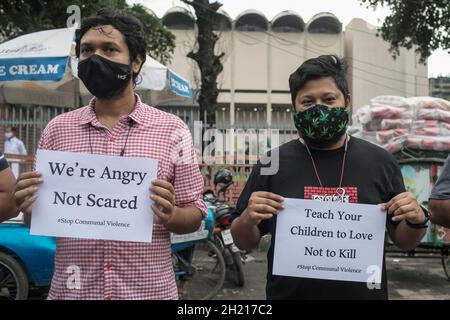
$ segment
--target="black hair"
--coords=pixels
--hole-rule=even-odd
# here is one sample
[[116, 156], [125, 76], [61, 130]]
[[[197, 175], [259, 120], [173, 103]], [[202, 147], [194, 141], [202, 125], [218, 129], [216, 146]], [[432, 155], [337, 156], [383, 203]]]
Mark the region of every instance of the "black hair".
[[309, 81], [324, 77], [332, 77], [340, 91], [343, 93], [345, 101], [347, 102], [347, 96], [349, 93], [348, 83], [346, 77], [347, 66], [344, 60], [335, 55], [322, 55], [318, 57], [306, 60], [295, 72], [290, 75], [289, 80], [289, 85], [293, 107], [295, 107], [295, 102], [297, 94], [306, 84]]
[[[146, 59], [146, 55], [147, 41], [145, 35], [143, 26], [139, 19], [127, 13], [125, 10], [108, 8], [97, 10], [96, 14], [85, 19], [81, 23], [80, 29], [76, 32], [76, 56], [79, 57], [80, 53], [80, 45], [81, 39], [85, 33], [91, 29], [96, 27], [110, 25], [123, 34], [130, 53], [130, 64], [139, 56], [141, 57], [142, 61], [141, 69]], [[133, 73], [133, 83], [136, 84], [136, 78], [140, 71], [140, 69], [137, 73]]]

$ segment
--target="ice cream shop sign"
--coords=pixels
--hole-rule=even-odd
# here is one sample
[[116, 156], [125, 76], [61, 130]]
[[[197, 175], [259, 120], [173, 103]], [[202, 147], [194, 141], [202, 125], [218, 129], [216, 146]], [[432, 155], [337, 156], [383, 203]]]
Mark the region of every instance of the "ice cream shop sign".
[[60, 81], [63, 77], [68, 68], [70, 54], [74, 39], [75, 29], [71, 28], [63, 28], [61, 29], [51, 29], [23, 35], [0, 44], [0, 83], [12, 81]]
[[40, 80], [44, 80], [57, 81], [61, 79], [65, 71], [67, 61], [67, 57], [63, 57], [59, 58], [37, 58], [5, 59], [0, 62], [0, 81], [29, 80], [27, 81]]

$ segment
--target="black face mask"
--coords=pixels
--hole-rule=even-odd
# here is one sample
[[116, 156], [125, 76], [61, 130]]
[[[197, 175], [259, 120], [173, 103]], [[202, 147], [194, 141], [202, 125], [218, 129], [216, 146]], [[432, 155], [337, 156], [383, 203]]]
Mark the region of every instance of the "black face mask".
[[131, 78], [131, 66], [126, 64], [121, 64], [102, 57], [98, 55], [92, 55], [92, 56], [78, 63], [78, 76], [92, 95], [99, 98], [111, 98], [120, 95], [129, 83]]

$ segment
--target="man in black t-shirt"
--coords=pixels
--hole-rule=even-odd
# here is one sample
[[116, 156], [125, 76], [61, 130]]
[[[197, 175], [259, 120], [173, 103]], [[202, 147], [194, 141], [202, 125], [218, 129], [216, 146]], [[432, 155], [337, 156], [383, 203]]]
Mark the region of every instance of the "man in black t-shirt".
[[[346, 202], [379, 205], [388, 212], [387, 229], [391, 238], [397, 246], [405, 250], [411, 250], [417, 246], [424, 234], [427, 220], [427, 213], [410, 193], [405, 192], [401, 171], [395, 159], [383, 149], [370, 143], [347, 135], [346, 130], [349, 116], [350, 96], [343, 63], [337, 56], [327, 55], [305, 61], [288, 79], [294, 108], [294, 122], [301, 137], [278, 147], [279, 164], [277, 173], [264, 176], [262, 163], [268, 163], [267, 158], [256, 164], [238, 201], [236, 213], [240, 216], [233, 220], [232, 232], [236, 245], [242, 249], [249, 250], [256, 248], [261, 237], [268, 233], [272, 234], [271, 246], [268, 252], [268, 268], [266, 294], [268, 299], [387, 299], [387, 285], [385, 265], [383, 258], [382, 282], [380, 289], [369, 289], [367, 283], [281, 276], [272, 274], [277, 215], [282, 208], [284, 198], [293, 198], [317, 200], [340, 192], [341, 197]], [[298, 252], [298, 248], [291, 248], [293, 256]], [[272, 153], [268, 152], [269, 160]]]
[[14, 189], [15, 180], [11, 170], [3, 154], [0, 154], [0, 222], [16, 217], [18, 215], [18, 211], [15, 206], [12, 196], [12, 193]]

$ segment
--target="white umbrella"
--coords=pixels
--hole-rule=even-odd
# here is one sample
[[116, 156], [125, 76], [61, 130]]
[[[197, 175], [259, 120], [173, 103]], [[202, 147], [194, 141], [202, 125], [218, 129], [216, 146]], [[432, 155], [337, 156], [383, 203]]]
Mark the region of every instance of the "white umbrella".
[[137, 80], [138, 83], [136, 88], [138, 92], [143, 91], [150, 91], [150, 102], [152, 105], [156, 105], [161, 102], [176, 101], [184, 101], [192, 98], [192, 91], [189, 82], [177, 74], [149, 56], [147, 55], [145, 64], [143, 66]]
[[[76, 77], [76, 71], [77, 61], [74, 57], [75, 50], [73, 41], [75, 34], [75, 28], [64, 28], [37, 32], [24, 35], [0, 44], [0, 103], [27, 104], [72, 107], [79, 107], [80, 99], [85, 103], [91, 96], [82, 83]], [[155, 104], [164, 99], [172, 99], [176, 96], [184, 99], [192, 95], [188, 81], [177, 75], [172, 71], [147, 55], [147, 60], [141, 71], [136, 89], [141, 92], [152, 90], [151, 103]]]

